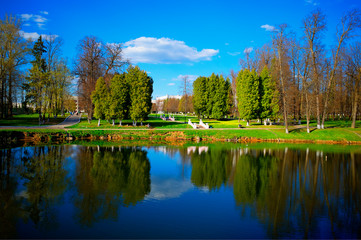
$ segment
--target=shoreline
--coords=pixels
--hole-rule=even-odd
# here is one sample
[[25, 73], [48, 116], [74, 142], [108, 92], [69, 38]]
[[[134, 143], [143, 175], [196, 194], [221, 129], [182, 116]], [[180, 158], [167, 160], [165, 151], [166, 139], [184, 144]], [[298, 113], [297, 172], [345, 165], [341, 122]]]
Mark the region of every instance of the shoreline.
[[[291, 134], [285, 135], [275, 131], [280, 129], [256, 129], [252, 128], [246, 129], [230, 129], [226, 130], [212, 129], [207, 130], [177, 129], [116, 129], [90, 129], [86, 130], [82, 129], [60, 129], [21, 127], [12, 128], [8, 127], [6, 128], [0, 128], [0, 146], [5, 147], [19, 141], [31, 142], [35, 143], [46, 142], [50, 143], [56, 141], [65, 142], [69, 142], [77, 140], [109, 140], [113, 141], [126, 140], [141, 140], [156, 141], [160, 140], [168, 142], [187, 141], [211, 143], [216, 142], [251, 143], [259, 143], [263, 142], [278, 143], [306, 144], [351, 145], [361, 145], [361, 137], [358, 133], [348, 130], [342, 129], [343, 133], [346, 133], [345, 138], [329, 135], [326, 129], [320, 131], [326, 131], [326, 137], [323, 139], [312, 139], [311, 135], [303, 135]], [[334, 131], [333, 128], [328, 131]]]

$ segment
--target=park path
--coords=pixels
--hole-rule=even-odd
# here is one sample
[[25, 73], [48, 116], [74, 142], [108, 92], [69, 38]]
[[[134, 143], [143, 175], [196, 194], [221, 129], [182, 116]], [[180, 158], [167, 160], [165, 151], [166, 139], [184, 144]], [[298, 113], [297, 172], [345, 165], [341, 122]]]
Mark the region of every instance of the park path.
[[50, 129], [62, 129], [66, 127], [69, 127], [76, 124], [80, 122], [81, 116], [81, 114], [78, 115], [74, 114], [68, 117], [62, 122], [56, 125], [53, 125], [43, 126], [43, 128]]

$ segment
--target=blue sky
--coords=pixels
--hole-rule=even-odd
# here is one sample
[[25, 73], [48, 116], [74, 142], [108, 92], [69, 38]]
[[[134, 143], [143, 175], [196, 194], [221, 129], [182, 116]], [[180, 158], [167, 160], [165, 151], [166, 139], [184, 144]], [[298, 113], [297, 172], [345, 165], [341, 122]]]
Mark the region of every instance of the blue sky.
[[64, 40], [63, 54], [68, 60], [68, 64], [71, 69], [77, 46], [80, 40], [86, 36], [93, 35], [107, 43], [123, 42], [125, 56], [148, 72], [154, 80], [154, 89], [153, 98], [167, 94], [180, 94], [180, 79], [185, 75], [189, 75], [191, 80], [201, 75], [209, 76], [212, 72], [228, 75], [231, 69], [236, 71], [240, 69], [239, 60], [244, 57], [244, 49], [255, 49], [270, 41], [271, 32], [266, 30], [283, 23], [287, 23], [298, 36], [302, 35], [302, 19], [315, 8], [320, 8], [327, 16], [327, 30], [324, 41], [327, 47], [333, 44], [336, 25], [344, 12], [356, 7], [361, 8], [361, 0], [285, 0], [233, 1], [229, 0], [209, 1], [196, 0], [186, 1], [145, 1], [106, 1], [96, 1], [68, 0], [56, 1], [0, 0], [0, 15], [2, 19], [6, 13], [16, 15], [23, 19], [23, 35], [29, 37], [35, 37], [39, 34], [56, 35]]

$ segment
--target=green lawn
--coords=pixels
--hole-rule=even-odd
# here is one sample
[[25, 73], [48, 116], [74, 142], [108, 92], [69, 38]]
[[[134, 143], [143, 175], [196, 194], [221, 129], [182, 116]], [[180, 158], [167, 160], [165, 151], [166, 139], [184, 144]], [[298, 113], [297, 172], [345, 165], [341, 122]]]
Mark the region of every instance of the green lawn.
[[[38, 122], [39, 115], [35, 113], [36, 114], [24, 114], [14, 115], [12, 119], [0, 119], [0, 126], [39, 126], [39, 120]], [[68, 112], [65, 116], [59, 116], [55, 119], [51, 117], [49, 122], [45, 121], [45, 125], [54, 125], [62, 122], [65, 118], [69, 116]]]
[[[159, 118], [160, 114], [150, 114], [148, 119], [142, 123], [145, 125], [150, 124], [151, 128], [158, 129], [180, 129], [184, 128], [191, 129], [193, 128], [187, 124], [189, 118], [194, 124], [194, 122], [198, 124], [200, 122], [196, 116], [191, 116], [175, 115], [176, 122], [169, 121], [165, 121]], [[269, 125], [265, 126], [261, 123], [259, 123], [255, 120], [250, 121], [250, 126], [246, 126], [246, 121], [239, 121], [236, 119], [216, 120], [212, 119], [203, 119], [203, 123], [208, 123], [212, 128], [217, 129], [238, 128], [239, 124], [241, 124], [242, 128], [256, 128], [279, 129], [284, 129], [283, 125]], [[69, 128], [88, 129], [134, 129], [131, 120], [122, 120], [123, 127], [119, 127], [119, 121], [116, 119], [114, 127], [111, 123], [104, 120], [101, 121], [101, 126], [99, 127], [97, 126], [98, 120], [92, 120], [90, 124], [89, 124], [83, 115], [82, 121], [78, 124]], [[340, 120], [338, 121], [325, 121], [325, 128], [349, 128], [351, 124], [351, 121]], [[293, 121], [289, 121], [289, 128], [292, 132], [294, 128], [299, 126], [294, 126]], [[310, 124], [311, 129], [315, 128], [317, 124], [314, 119]], [[145, 126], [139, 126], [139, 122], [136, 129], [142, 129], [147, 127]], [[306, 128], [306, 121], [302, 121], [302, 126]], [[357, 127], [361, 127], [361, 121], [357, 121]]]
[[99, 128], [97, 125], [98, 125], [98, 120], [93, 119], [90, 124], [88, 122], [86, 118], [82, 117], [81, 121], [80, 123], [70, 127], [68, 128], [85, 129], [99, 129], [97, 128], [106, 129], [144, 129], [148, 128], [144, 125], [150, 124], [151, 128], [160, 129], [171, 129], [188, 128], [192, 128], [191, 126], [185, 123], [184, 122], [184, 117], [177, 116], [175, 117], [176, 121], [177, 122], [169, 121], [165, 121], [159, 118], [159, 114], [157, 117], [155, 115], [151, 115], [147, 120], [143, 122], [143, 127], [142, 125], [141, 127], [139, 122], [137, 127], [133, 127], [132, 122], [132, 120], [124, 120], [122, 121], [122, 125], [120, 128], [118, 119], [115, 122], [115, 126], [112, 126], [112, 121], [108, 122], [105, 120], [101, 120], [101, 124]]

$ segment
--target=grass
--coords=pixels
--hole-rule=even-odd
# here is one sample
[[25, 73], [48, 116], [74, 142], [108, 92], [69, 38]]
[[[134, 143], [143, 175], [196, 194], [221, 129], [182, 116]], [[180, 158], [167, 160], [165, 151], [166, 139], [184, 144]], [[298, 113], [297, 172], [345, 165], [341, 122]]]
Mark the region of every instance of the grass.
[[[197, 137], [210, 140], [220, 140], [240, 138], [253, 138], [271, 140], [275, 140], [279, 139], [288, 141], [301, 140], [313, 141], [316, 142], [320, 140], [325, 141], [338, 141], [345, 142], [356, 141], [361, 142], [361, 125], [361, 121], [357, 121], [357, 127], [360, 127], [355, 129], [350, 129], [351, 121], [339, 120], [341, 121], [326, 121], [326, 129], [315, 129], [316, 121], [311, 121], [311, 133], [307, 133], [305, 128], [300, 128], [297, 126], [289, 125], [290, 134], [286, 134], [282, 125], [265, 126], [252, 120], [250, 127], [238, 128], [239, 120], [216, 120], [206, 119], [203, 121], [213, 127], [207, 130], [203, 129], [194, 129], [189, 125], [184, 122], [184, 116], [176, 115], [176, 122], [169, 121], [165, 121], [159, 118], [159, 115], [151, 114], [147, 120], [143, 122], [143, 126], [132, 127], [132, 120], [126, 120], [122, 121], [123, 126], [119, 128], [117, 120], [115, 126], [104, 120], [101, 121], [101, 126], [97, 127], [98, 120], [92, 120], [90, 124], [87, 122], [86, 117], [82, 116], [82, 121], [77, 124], [65, 130], [76, 137], [84, 137], [93, 136], [97, 137], [111, 135], [123, 138], [141, 138], [164, 139], [168, 137], [175, 138], [191, 139]], [[0, 125], [27, 126], [38, 126], [36, 113], [31, 115], [17, 115], [15, 120], [1, 120]], [[28, 131], [49, 133], [53, 133], [48, 130], [38, 129], [40, 130], [18, 130], [24, 132]], [[198, 123], [198, 118], [191, 116], [186, 118]], [[246, 126], [246, 121], [240, 121], [241, 126]], [[8, 121], [7, 124], [1, 124], [1, 121]], [[305, 127], [305, 121], [302, 121], [302, 127]], [[150, 124], [151, 128], [147, 128], [145, 124]], [[58, 118], [57, 121], [61, 122], [63, 119]], [[50, 124], [55, 124], [55, 122], [50, 122]], [[142, 130], [140, 131], [131, 131], [133, 130]]]
[[[14, 115], [12, 119], [0, 119], [0, 126], [39, 126], [39, 115], [35, 113], [36, 114], [24, 114]], [[69, 114], [64, 115], [66, 116], [58, 116], [56, 119], [51, 117], [49, 122], [45, 121], [45, 125], [53, 125], [58, 124], [65, 120], [65, 118], [69, 116]]]

